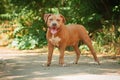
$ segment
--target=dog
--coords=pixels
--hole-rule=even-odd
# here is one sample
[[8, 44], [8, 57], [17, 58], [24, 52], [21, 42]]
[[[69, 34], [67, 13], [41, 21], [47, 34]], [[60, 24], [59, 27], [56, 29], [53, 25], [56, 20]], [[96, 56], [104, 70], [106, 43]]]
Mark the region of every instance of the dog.
[[79, 42], [79, 41], [83, 41], [89, 48], [93, 56], [95, 61], [99, 64], [100, 64], [100, 63], [96, 55], [96, 53], [94, 49], [93, 48], [91, 40], [87, 33], [86, 28], [85, 30], [84, 26], [77, 24], [75, 24], [65, 25], [66, 20], [65, 19], [63, 15], [59, 14], [44, 14], [44, 20], [48, 27], [47, 26], [47, 31], [46, 36], [48, 43], [48, 55], [47, 66], [50, 66], [52, 58], [54, 47], [57, 46], [60, 52], [59, 60], [59, 64], [63, 66], [65, 65], [64, 62], [64, 52], [67, 46], [73, 46], [74, 49], [76, 53], [76, 58], [74, 63], [77, 64], [80, 57], [80, 53], [81, 53], [78, 46]]

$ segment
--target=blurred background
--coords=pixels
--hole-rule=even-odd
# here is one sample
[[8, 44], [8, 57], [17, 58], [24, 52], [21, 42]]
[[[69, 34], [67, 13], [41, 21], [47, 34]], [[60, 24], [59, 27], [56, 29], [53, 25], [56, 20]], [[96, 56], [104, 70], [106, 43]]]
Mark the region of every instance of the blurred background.
[[[120, 0], [0, 0], [0, 46], [2, 47], [6, 47], [18, 49], [22, 50], [27, 49], [31, 49], [42, 48], [47, 45], [46, 36], [45, 37], [47, 27], [46, 26], [43, 19], [43, 15], [46, 13], [50, 13], [61, 14], [66, 18], [66, 24], [73, 24], [71, 23], [81, 24], [85, 26], [88, 31], [93, 43], [93, 45], [95, 49], [98, 53], [115, 54], [120, 54]], [[83, 45], [79, 47], [84, 51], [88, 50], [88, 48], [84, 45]], [[70, 47], [68, 50], [72, 50]]]

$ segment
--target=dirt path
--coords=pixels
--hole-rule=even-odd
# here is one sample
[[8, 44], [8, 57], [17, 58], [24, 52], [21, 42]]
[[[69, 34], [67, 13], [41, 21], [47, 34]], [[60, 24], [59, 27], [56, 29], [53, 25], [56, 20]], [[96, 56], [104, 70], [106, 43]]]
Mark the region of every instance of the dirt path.
[[47, 55], [46, 53], [42, 53], [31, 51], [27, 52], [25, 51], [21, 51], [5, 49], [0, 48], [0, 80], [120, 80], [120, 64], [118, 64], [118, 60], [111, 59], [108, 57], [100, 57], [101, 65], [98, 65], [94, 63], [93, 58], [92, 58], [88, 56], [81, 56], [80, 60], [78, 65], [70, 63], [74, 60], [75, 56], [74, 54], [68, 55], [70, 54], [66, 54], [65, 57], [65, 62], [66, 62], [68, 66], [66, 67], [62, 67], [59, 65], [58, 64], [58, 59], [59, 55], [54, 55], [53, 58], [52, 64], [50, 67], [46, 67], [42, 65], [45, 64], [47, 59]]

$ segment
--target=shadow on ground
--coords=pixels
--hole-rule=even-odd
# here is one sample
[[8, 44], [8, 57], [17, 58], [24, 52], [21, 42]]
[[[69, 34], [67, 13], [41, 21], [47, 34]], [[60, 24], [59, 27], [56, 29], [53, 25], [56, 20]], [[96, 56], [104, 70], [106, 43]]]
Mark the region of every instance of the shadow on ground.
[[[79, 64], [72, 64], [73, 61], [75, 57], [75, 55], [65, 55], [65, 61], [67, 64], [67, 66], [65, 67], [61, 67], [58, 63], [58, 61], [59, 55], [54, 55], [53, 58], [51, 66], [49, 67], [44, 66], [43, 64], [45, 64], [47, 59], [47, 54], [40, 54], [28, 55], [30, 54], [25, 55], [21, 54], [23, 55], [15, 56], [12, 58], [7, 58], [3, 61], [5, 61], [5, 65], [1, 67], [0, 72], [0, 80], [39, 80], [46, 79], [50, 80], [56, 77], [61, 76], [66, 76], [83, 75], [115, 75], [120, 75], [120, 64], [118, 64], [117, 60], [114, 60], [109, 58], [105, 58], [101, 57], [100, 59], [101, 63], [101, 65], [99, 65], [95, 64], [93, 58], [91, 57], [85, 56], [81, 56], [80, 61], [79, 59]], [[1, 63], [0, 65], [2, 65]]]

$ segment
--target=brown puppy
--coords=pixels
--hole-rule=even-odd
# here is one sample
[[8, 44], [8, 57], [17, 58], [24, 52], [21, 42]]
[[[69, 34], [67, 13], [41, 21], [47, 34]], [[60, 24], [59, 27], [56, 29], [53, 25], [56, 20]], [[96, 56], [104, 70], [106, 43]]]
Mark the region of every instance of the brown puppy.
[[50, 14], [45, 14], [44, 17], [45, 22], [47, 23], [48, 29], [46, 35], [46, 37], [48, 41], [48, 57], [47, 66], [50, 66], [52, 58], [52, 57], [54, 46], [57, 46], [58, 47], [60, 52], [59, 63], [60, 64], [63, 66], [64, 66], [64, 52], [66, 47], [69, 46], [73, 46], [74, 49], [76, 53], [76, 58], [75, 62], [77, 65], [78, 61], [78, 60], [80, 56], [80, 51], [78, 47], [78, 45], [79, 41], [83, 41], [89, 48], [93, 56], [95, 61], [99, 64], [100, 64], [95, 52], [92, 45], [91, 40], [88, 35], [86, 30], [82, 25], [74, 24], [69, 25], [65, 25], [65, 19], [62, 15], [58, 14], [60, 15]]

